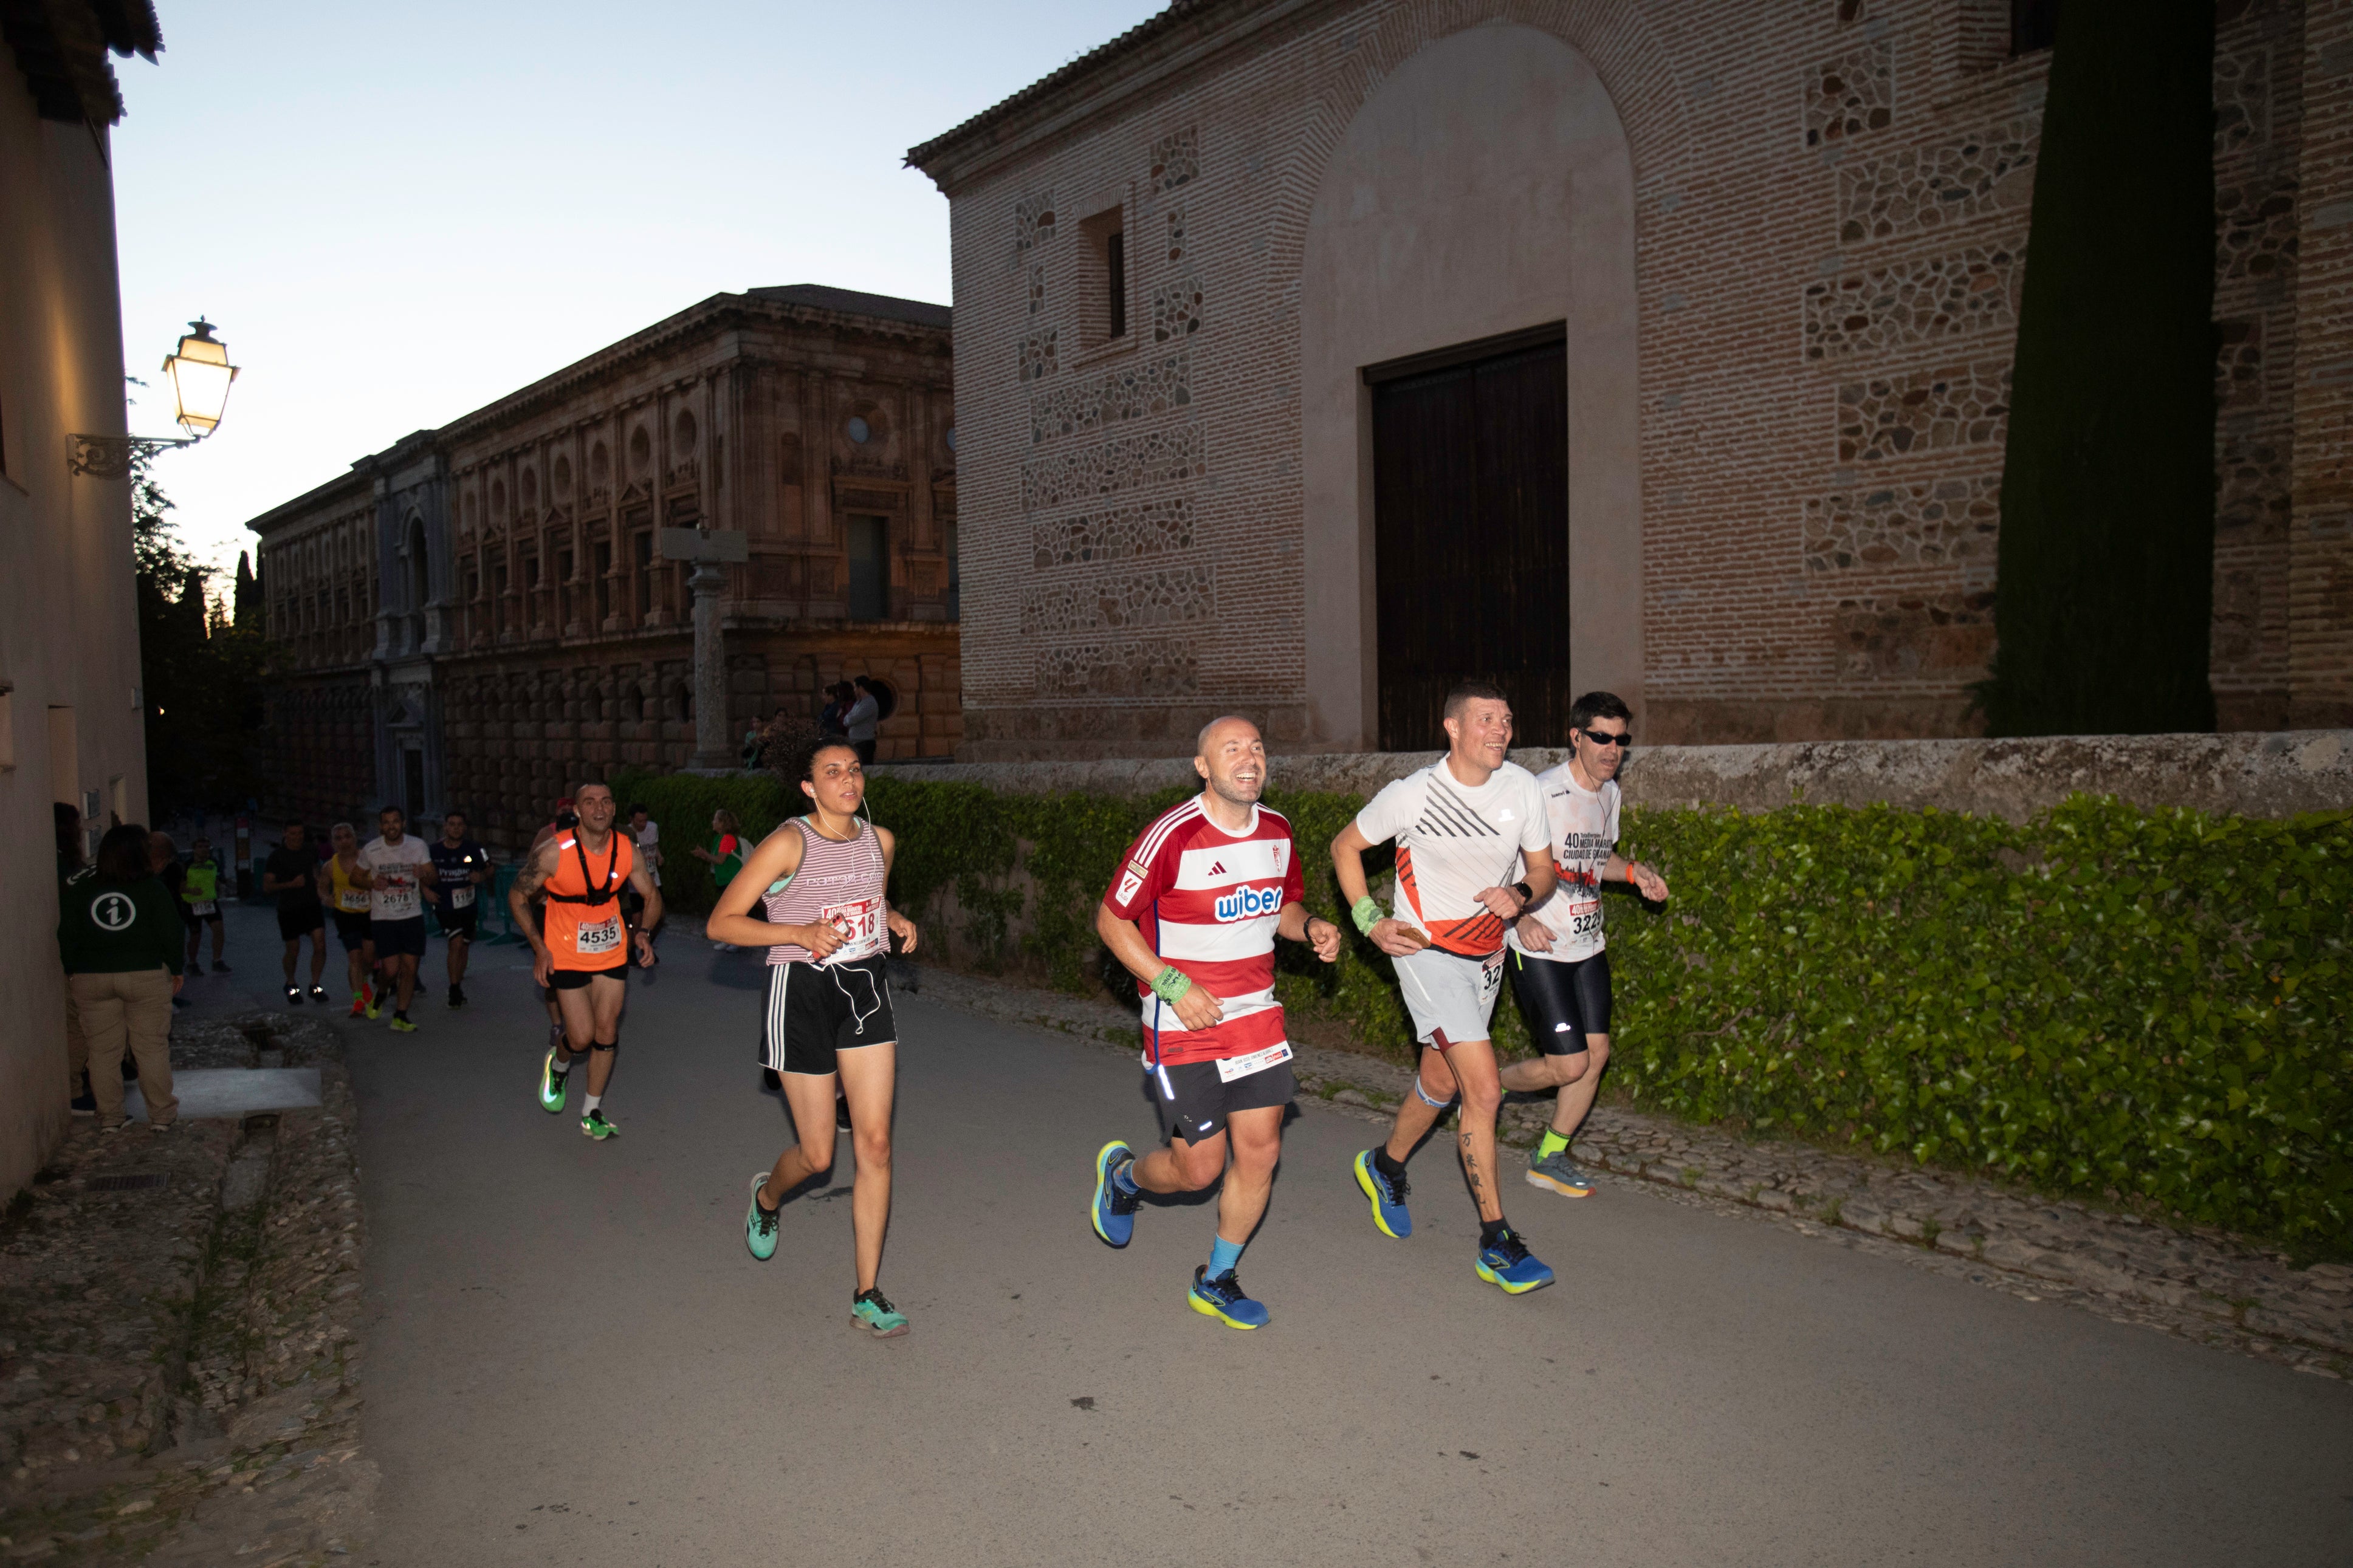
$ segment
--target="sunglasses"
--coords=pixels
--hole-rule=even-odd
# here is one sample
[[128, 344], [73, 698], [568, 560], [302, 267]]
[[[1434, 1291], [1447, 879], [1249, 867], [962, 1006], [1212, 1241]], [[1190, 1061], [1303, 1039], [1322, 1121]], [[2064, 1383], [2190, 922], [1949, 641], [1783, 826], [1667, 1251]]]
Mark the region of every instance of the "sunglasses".
[[1621, 734], [1612, 734], [1590, 729], [1583, 729], [1578, 731], [1589, 742], [1598, 746], [1614, 745], [1630, 750], [1634, 741], [1630, 731]]

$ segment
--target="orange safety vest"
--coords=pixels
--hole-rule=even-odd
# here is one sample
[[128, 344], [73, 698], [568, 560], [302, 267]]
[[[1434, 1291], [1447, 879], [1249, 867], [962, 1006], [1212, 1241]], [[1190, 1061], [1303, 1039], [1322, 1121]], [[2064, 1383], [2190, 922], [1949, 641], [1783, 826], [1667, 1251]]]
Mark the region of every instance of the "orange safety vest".
[[634, 868], [634, 847], [617, 828], [611, 833], [607, 857], [590, 857], [575, 834], [567, 832], [557, 840], [557, 866], [544, 885], [543, 936], [554, 969], [596, 972], [616, 968], [630, 963], [629, 935], [617, 900]]

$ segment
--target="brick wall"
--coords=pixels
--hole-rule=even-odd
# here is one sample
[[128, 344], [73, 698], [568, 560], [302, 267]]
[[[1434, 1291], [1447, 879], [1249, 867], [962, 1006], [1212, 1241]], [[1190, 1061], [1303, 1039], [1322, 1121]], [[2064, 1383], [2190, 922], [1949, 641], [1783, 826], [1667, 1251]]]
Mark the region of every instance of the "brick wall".
[[[1214, 2], [1179, 9], [998, 113], [917, 151], [951, 196], [965, 519], [966, 759], [1178, 751], [1203, 717], [1239, 706], [1291, 749], [1355, 748], [1369, 737], [1315, 731], [1303, 608], [1318, 589], [1303, 570], [1300, 258], [1323, 173], [1357, 110], [1421, 47], [1471, 27], [1522, 26], [1568, 43], [1609, 89], [1634, 163], [1640, 359], [1641, 627], [1644, 731], [1681, 742], [1968, 734], [1968, 690], [1990, 655], [2000, 472], [2047, 53], [2010, 58], [2002, 0], [1381, 0], [1281, 11]], [[2308, 372], [2316, 299], [2344, 302], [2298, 274], [2298, 221], [2316, 223], [2305, 158], [2307, 76], [2337, 60], [2329, 101], [2343, 119], [2342, 16], [2309, 39], [2300, 0], [2222, 0], [2218, 36], [2217, 317], [2222, 323], [2214, 679], [2226, 727], [2268, 727], [2346, 697], [2353, 654], [2343, 472], [2305, 451], [2323, 428], [2341, 448], [2353, 373]], [[1125, 230], [1130, 331], [1125, 345], [1103, 342], [1099, 227], [1114, 212]], [[2330, 516], [2299, 524], [2290, 479]]]

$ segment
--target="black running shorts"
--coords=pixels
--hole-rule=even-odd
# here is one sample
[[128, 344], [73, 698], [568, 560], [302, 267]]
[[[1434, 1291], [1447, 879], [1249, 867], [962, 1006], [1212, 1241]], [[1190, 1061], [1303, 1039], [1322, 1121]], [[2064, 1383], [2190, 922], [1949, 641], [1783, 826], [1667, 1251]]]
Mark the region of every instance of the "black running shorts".
[[1293, 1064], [1287, 1059], [1230, 1082], [1221, 1079], [1215, 1061], [1166, 1065], [1150, 1070], [1150, 1079], [1166, 1131], [1190, 1143], [1199, 1143], [1223, 1131], [1232, 1112], [1288, 1105], [1296, 1092]]
[[587, 988], [593, 980], [602, 977], [627, 984], [629, 963], [626, 961], [621, 963], [600, 970], [579, 970], [558, 968], [551, 971], [551, 987], [555, 990], [575, 990]]
[[435, 909], [435, 918], [439, 933], [445, 937], [472, 940], [476, 937], [480, 904], [470, 904], [462, 910], [451, 910], [446, 902]]
[[371, 917], [366, 911], [357, 912], [334, 910], [332, 913], [340, 944], [348, 952], [357, 952], [371, 937]]
[[277, 910], [278, 928], [282, 941], [295, 942], [321, 931], [324, 923], [324, 913], [321, 905], [314, 903], [291, 907], [280, 906]]
[[896, 1042], [895, 1023], [884, 971], [885, 958], [880, 954], [852, 963], [826, 964], [795, 962], [770, 964], [761, 1044], [762, 1065], [781, 1073], [819, 1076], [835, 1074], [839, 1051]]
[[378, 957], [403, 956], [423, 957], [427, 948], [425, 920], [421, 913], [409, 919], [372, 921], [369, 933]]
[[1546, 1055], [1577, 1055], [1588, 1049], [1587, 1036], [1609, 1034], [1611, 1021], [1611, 978], [1606, 949], [1580, 961], [1556, 960], [1514, 951], [1510, 955], [1510, 971], [1515, 996], [1533, 1043]]

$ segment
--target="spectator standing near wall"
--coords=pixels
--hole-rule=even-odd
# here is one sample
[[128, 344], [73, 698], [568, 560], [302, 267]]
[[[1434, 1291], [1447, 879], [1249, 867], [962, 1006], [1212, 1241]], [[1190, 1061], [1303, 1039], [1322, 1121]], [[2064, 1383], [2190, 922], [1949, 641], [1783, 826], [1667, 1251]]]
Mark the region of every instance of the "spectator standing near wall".
[[[711, 824], [712, 836], [706, 846], [692, 848], [692, 854], [711, 866], [715, 892], [723, 893], [743, 864], [744, 853], [737, 817], [731, 811], [722, 808], [714, 812]], [[735, 946], [723, 941], [713, 940], [712, 947], [724, 952], [737, 951]]]
[[860, 676], [851, 689], [854, 694], [842, 718], [847, 735], [862, 766], [874, 762], [877, 732], [881, 715], [880, 702], [869, 678]]
[[843, 717], [854, 699], [856, 689], [845, 680], [827, 689], [827, 694], [829, 700], [818, 717], [818, 734], [823, 737], [846, 737], [847, 731]]
[[168, 1052], [173, 1001], [184, 983], [182, 953], [185, 927], [155, 869], [148, 833], [137, 824], [111, 828], [101, 842], [95, 868], [79, 874], [62, 889], [58, 940], [74, 1003], [87, 1035], [90, 1084], [102, 1132], [114, 1133], [127, 1123], [120, 1064], [127, 1053], [134, 1062], [150, 1123], [159, 1133], [173, 1125], [177, 1110]]

